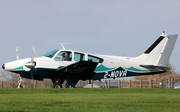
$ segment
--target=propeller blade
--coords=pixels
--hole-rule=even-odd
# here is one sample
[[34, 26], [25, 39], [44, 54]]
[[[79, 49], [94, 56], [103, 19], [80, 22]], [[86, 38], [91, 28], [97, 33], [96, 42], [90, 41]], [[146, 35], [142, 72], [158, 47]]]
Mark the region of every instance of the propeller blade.
[[31, 82], [31, 86], [33, 89], [34, 82], [33, 69], [31, 69], [31, 80], [32, 78]]
[[33, 51], [31, 61], [32, 64], [34, 60], [34, 58], [35, 52], [34, 45], [32, 49]]
[[19, 50], [17, 46], [16, 51], [16, 60], [19, 60], [18, 50]]
[[31, 79], [35, 80], [34, 79], [33, 74], [33, 69], [31, 69]]

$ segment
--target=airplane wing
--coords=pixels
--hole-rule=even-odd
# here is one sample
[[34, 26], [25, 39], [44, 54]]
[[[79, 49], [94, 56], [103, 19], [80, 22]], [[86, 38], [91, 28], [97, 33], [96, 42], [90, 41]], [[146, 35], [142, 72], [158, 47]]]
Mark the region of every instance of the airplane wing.
[[59, 72], [61, 74], [65, 75], [67, 82], [69, 86], [75, 86], [75, 85], [80, 79], [84, 80], [82, 79], [92, 79], [94, 76], [94, 71], [98, 63], [94, 62], [83, 61], [79, 61], [79, 62], [69, 65], [60, 69]]
[[142, 67], [150, 69], [161, 69], [166, 71], [170, 69], [169, 68], [165, 66], [155, 65], [139, 65]]
[[94, 62], [82, 61], [78, 61], [80, 62], [74, 63], [72, 64], [64, 67], [59, 70], [60, 73], [63, 73], [75, 75], [80, 75], [94, 73], [94, 71], [98, 63]]
[[72, 64], [64, 67], [59, 70], [60, 73], [64, 73], [72, 75], [86, 75], [94, 73], [94, 71], [98, 63], [94, 62], [84, 61], [80, 61], [76, 63], [74, 63]]

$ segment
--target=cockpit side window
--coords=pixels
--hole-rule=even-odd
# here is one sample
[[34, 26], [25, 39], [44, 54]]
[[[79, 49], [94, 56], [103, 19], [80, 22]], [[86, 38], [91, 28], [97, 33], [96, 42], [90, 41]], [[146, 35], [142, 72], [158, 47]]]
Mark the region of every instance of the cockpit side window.
[[60, 61], [71, 61], [72, 59], [72, 53], [68, 51], [62, 51], [58, 53], [54, 59]]
[[102, 60], [101, 58], [90, 55], [88, 55], [88, 61], [94, 62], [101, 63], [103, 62], [103, 58]]
[[54, 50], [53, 50], [43, 55], [43, 56], [51, 58], [60, 50], [58, 49]]
[[74, 61], [84, 61], [85, 59], [85, 55], [84, 54], [75, 52], [74, 55]]

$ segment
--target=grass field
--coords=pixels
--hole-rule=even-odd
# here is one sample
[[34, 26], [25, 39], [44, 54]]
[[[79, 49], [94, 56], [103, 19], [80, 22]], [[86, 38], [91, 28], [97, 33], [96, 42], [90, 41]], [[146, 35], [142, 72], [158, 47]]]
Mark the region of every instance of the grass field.
[[24, 111], [43, 111], [62, 112], [66, 111], [73, 112], [88, 112], [86, 111], [93, 112], [120, 112], [122, 111], [129, 112], [180, 112], [180, 90], [170, 89], [133, 89], [125, 88], [127, 89], [107, 88], [91, 89], [71, 88], [64, 89], [0, 89], [0, 112], [7, 111], [15, 112]]

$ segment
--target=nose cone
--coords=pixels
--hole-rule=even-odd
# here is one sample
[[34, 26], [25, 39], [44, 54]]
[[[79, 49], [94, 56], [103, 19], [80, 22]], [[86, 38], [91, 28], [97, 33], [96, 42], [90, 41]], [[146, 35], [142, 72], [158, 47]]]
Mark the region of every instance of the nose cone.
[[3, 63], [2, 68], [5, 69], [5, 64], [4, 65]]

